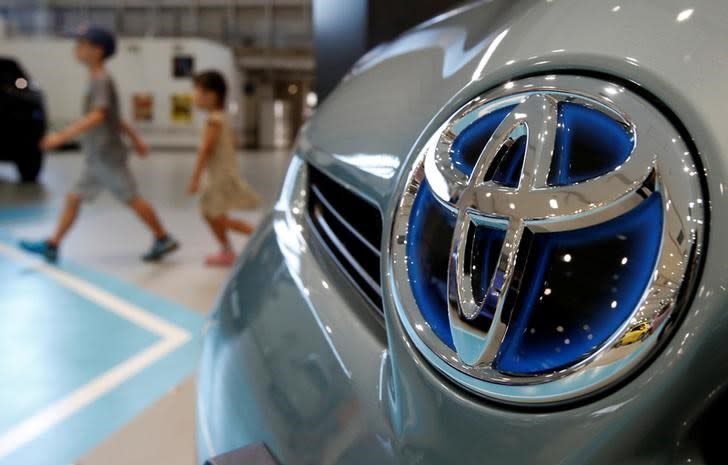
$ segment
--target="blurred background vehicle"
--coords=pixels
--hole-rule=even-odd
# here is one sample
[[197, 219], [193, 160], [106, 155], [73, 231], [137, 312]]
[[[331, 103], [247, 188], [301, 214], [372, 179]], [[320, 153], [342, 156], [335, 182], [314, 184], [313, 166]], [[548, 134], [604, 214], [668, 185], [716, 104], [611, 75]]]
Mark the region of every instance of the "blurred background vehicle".
[[0, 160], [12, 162], [16, 165], [20, 179], [24, 182], [35, 182], [41, 170], [43, 162], [43, 154], [38, 145], [46, 129], [46, 119], [43, 94], [34, 84], [29, 76], [17, 61], [4, 57], [0, 57], [0, 137], [3, 147], [0, 151]]

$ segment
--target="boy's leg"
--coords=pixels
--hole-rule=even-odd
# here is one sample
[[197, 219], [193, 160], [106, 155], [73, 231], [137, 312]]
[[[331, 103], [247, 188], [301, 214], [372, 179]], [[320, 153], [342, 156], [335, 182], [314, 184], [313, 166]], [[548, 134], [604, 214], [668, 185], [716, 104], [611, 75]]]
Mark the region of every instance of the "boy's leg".
[[176, 240], [169, 236], [159, 220], [155, 211], [151, 205], [145, 200], [137, 195], [130, 199], [127, 204], [150, 229], [154, 233], [155, 240], [150, 249], [142, 257], [143, 261], [152, 262], [158, 261], [179, 248], [179, 244]]
[[160, 260], [170, 253], [178, 249], [179, 243], [167, 234], [152, 206], [137, 193], [136, 184], [125, 158], [120, 162], [115, 162], [103, 166], [101, 176], [104, 187], [108, 189], [120, 200], [130, 207], [153, 233], [155, 240], [148, 252], [143, 255], [142, 260], [150, 262]]
[[141, 196], [136, 196], [129, 200], [127, 204], [150, 229], [153, 232], [155, 239], [159, 240], [167, 237], [166, 231], [162, 225], [153, 207], [145, 200]]
[[144, 198], [139, 195], [136, 182], [125, 158], [120, 161], [118, 160], [103, 165], [100, 169], [99, 176], [104, 187], [112, 192], [117, 199], [129, 206], [152, 232], [156, 240], [160, 240], [167, 237], [167, 233], [161, 223], [154, 209]]
[[58, 250], [59, 246], [76, 220], [80, 209], [81, 202], [93, 200], [97, 196], [101, 189], [96, 170], [87, 165], [80, 178], [73, 190], [67, 194], [63, 210], [54, 233], [48, 240], [36, 241], [21, 241], [20, 246], [26, 251], [44, 256], [48, 260], [52, 262], [56, 261], [58, 257]]
[[50, 262], [55, 262], [58, 258], [58, 249], [65, 236], [77, 219], [78, 214], [82, 200], [81, 194], [74, 192], [67, 194], [63, 210], [54, 233], [48, 240], [34, 241], [30, 241], [24, 240], [19, 243], [20, 247], [26, 251], [43, 256]]
[[248, 235], [252, 233], [255, 229], [253, 225], [244, 221], [224, 216], [224, 223], [226, 228], [240, 233]]
[[69, 193], [66, 197], [64, 208], [58, 222], [55, 232], [47, 242], [54, 247], [58, 247], [66, 235], [77, 219], [82, 199], [77, 193]]

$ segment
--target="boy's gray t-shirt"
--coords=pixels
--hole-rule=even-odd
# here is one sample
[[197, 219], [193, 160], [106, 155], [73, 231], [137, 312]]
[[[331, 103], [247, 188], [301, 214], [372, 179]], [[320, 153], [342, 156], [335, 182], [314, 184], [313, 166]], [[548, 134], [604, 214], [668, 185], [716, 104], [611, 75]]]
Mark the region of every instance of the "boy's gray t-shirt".
[[83, 142], [89, 162], [116, 163], [126, 161], [127, 150], [123, 142], [121, 133], [122, 131], [120, 109], [117, 91], [112, 78], [107, 73], [91, 78], [84, 102], [84, 113], [86, 114], [96, 109], [103, 109], [107, 115], [104, 121], [90, 129], [85, 135]]

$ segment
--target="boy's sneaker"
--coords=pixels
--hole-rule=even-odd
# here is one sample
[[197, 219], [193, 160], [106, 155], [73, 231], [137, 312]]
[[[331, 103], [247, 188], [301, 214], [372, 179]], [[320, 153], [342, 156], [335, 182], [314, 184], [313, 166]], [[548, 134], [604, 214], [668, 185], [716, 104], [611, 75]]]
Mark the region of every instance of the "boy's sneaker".
[[179, 243], [168, 235], [163, 238], [155, 240], [148, 252], [142, 256], [142, 260], [146, 262], [152, 262], [159, 261], [169, 254], [173, 252], [179, 248]]
[[27, 252], [42, 256], [48, 261], [52, 263], [56, 262], [58, 258], [58, 246], [51, 245], [49, 241], [45, 240], [43, 241], [20, 241], [19, 244], [20, 248]]

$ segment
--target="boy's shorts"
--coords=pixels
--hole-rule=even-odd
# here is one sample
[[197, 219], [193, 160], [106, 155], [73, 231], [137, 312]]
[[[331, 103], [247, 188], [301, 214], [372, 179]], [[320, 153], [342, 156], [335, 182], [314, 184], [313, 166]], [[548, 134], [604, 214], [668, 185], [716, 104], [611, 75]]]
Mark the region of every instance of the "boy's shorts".
[[118, 200], [124, 203], [128, 203], [138, 195], [136, 184], [127, 163], [87, 163], [83, 173], [73, 190], [83, 201], [93, 201], [101, 191], [106, 190], [110, 191]]

